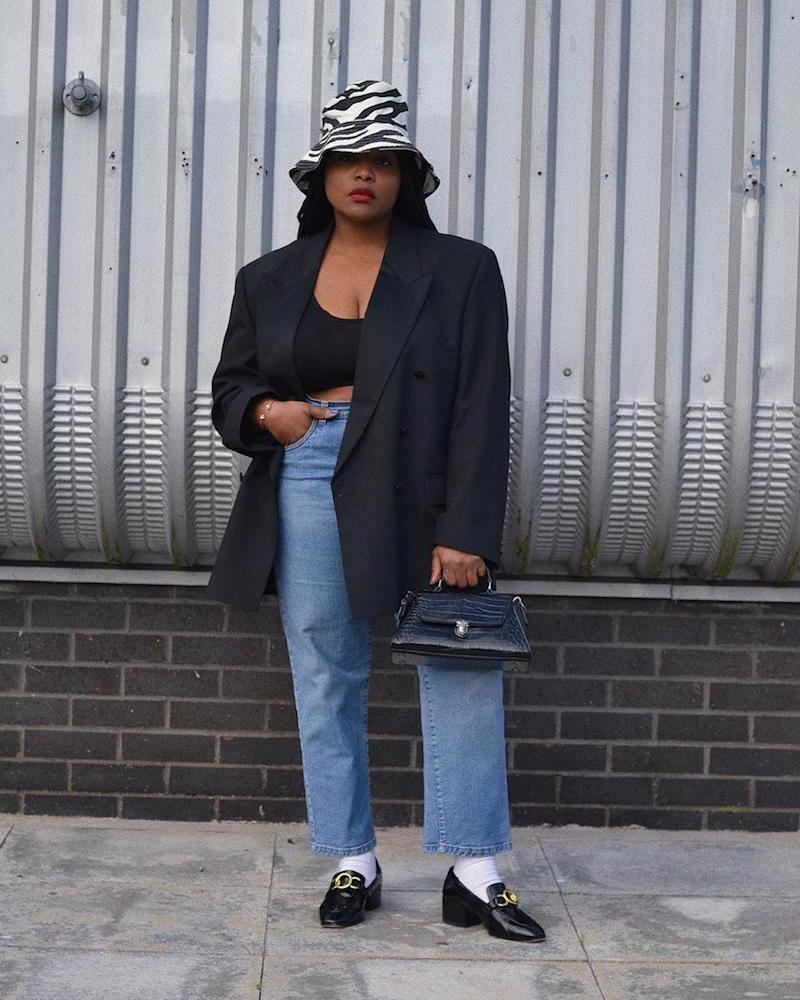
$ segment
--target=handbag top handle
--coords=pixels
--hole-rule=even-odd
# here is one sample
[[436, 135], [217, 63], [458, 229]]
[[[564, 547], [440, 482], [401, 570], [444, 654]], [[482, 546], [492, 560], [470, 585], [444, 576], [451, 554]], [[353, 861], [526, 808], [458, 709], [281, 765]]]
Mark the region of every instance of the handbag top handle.
[[[461, 588], [446, 583], [442, 575], [434, 587], [428, 588], [429, 592], [440, 592], [446, 587], [450, 590], [471, 590], [474, 588]], [[487, 593], [491, 593], [496, 592], [495, 582], [490, 565], [485, 563], [487, 571], [487, 584], [485, 589]]]

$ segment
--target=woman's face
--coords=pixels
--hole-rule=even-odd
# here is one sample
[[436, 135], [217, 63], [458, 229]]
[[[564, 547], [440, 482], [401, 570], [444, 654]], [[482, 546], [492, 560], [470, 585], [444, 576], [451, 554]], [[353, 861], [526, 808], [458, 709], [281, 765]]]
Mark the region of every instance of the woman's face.
[[397, 151], [391, 149], [356, 152], [333, 150], [327, 155], [325, 166], [325, 194], [335, 213], [355, 222], [371, 223], [390, 215], [399, 192], [401, 180], [399, 161]]

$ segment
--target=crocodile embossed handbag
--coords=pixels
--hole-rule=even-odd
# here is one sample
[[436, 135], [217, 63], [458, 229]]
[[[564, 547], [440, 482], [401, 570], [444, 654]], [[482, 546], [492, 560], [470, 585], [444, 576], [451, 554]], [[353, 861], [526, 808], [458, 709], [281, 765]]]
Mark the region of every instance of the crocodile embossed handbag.
[[417, 664], [436, 658], [451, 659], [454, 665], [462, 665], [496, 667], [499, 660], [505, 669], [520, 671], [529, 669], [532, 654], [526, 631], [527, 613], [521, 597], [509, 594], [500, 594], [495, 591], [491, 570], [487, 565], [487, 588], [481, 591], [448, 585], [441, 578], [434, 587], [418, 591], [407, 590], [399, 605], [397, 627], [390, 645], [390, 653], [393, 663]]

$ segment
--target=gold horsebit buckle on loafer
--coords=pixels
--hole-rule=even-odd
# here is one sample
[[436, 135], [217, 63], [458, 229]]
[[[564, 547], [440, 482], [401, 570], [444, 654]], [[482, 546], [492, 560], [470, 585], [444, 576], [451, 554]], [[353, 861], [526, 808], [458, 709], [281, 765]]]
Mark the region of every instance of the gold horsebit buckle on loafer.
[[510, 905], [518, 905], [518, 897], [514, 892], [504, 888], [503, 892], [498, 894], [489, 904], [490, 908], [504, 907]]
[[363, 883], [363, 876], [354, 875], [346, 871], [335, 874], [331, 882], [330, 888], [334, 890], [353, 889], [359, 889]]

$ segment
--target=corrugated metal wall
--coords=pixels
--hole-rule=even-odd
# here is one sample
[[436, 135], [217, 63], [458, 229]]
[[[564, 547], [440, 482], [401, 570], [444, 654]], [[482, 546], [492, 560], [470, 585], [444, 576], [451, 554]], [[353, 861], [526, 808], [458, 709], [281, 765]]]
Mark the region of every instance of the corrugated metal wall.
[[[789, 580], [800, 552], [798, 397], [798, 258], [800, 127], [800, 0], [252, 0], [5, 0], [0, 6], [0, 147], [4, 164], [0, 253], [0, 545], [3, 559], [77, 560], [188, 566], [211, 563], [247, 460], [225, 450], [210, 425], [210, 386], [239, 265], [294, 238], [300, 198], [286, 170], [316, 138], [321, 105], [348, 82], [365, 78], [390, 78], [409, 97], [411, 131], [443, 179], [428, 205], [438, 228], [482, 240], [498, 252], [509, 296], [514, 379], [513, 454], [504, 569], [518, 573], [618, 574], [644, 578], [686, 573], [715, 578]], [[103, 89], [100, 112], [81, 117], [64, 110], [62, 90], [81, 71]]]

